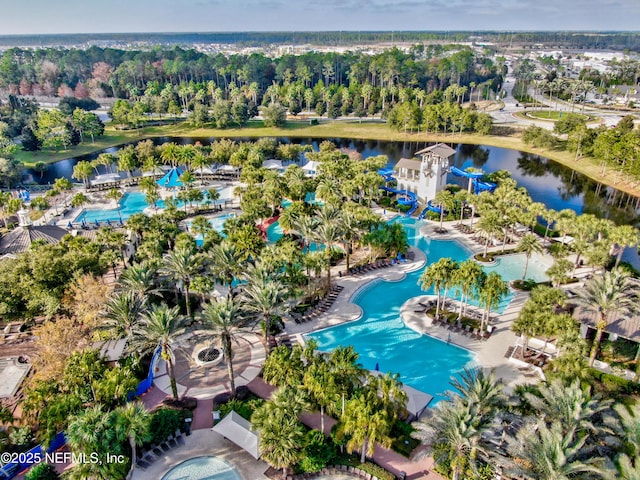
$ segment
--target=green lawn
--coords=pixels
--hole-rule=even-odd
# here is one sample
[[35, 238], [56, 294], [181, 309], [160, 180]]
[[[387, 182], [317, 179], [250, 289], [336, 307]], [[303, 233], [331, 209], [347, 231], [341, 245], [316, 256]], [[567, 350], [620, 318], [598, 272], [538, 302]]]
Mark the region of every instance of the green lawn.
[[537, 111], [529, 111], [524, 114], [525, 118], [534, 118], [542, 120], [557, 121], [563, 116], [569, 114], [576, 115], [583, 118], [586, 122], [594, 119], [588, 115], [572, 112], [574, 113], [551, 110], [539, 110]]

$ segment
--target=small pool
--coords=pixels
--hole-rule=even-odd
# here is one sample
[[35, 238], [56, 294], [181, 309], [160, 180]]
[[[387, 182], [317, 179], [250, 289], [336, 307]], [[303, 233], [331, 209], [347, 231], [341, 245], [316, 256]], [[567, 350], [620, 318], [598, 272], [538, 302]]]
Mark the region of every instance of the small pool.
[[[219, 216], [209, 219], [209, 223], [213, 228], [217, 232], [224, 236], [223, 231], [225, 222], [230, 218], [235, 218], [237, 214], [233, 213], [226, 213]], [[196, 242], [199, 246], [203, 246], [203, 237], [201, 234], [197, 234], [195, 237]], [[191, 221], [188, 225], [189, 230], [191, 231]]]
[[162, 480], [242, 480], [242, 478], [234, 466], [215, 456], [194, 457], [179, 464], [174, 467], [162, 477]]
[[[276, 243], [279, 239], [283, 237], [284, 232], [278, 220], [267, 227], [266, 233], [267, 237], [267, 241], [270, 243]], [[309, 243], [309, 251], [314, 252], [314, 251], [323, 250], [325, 246], [314, 242]]]
[[[521, 280], [524, 272], [524, 268], [527, 256], [523, 253], [504, 255], [498, 258], [495, 265], [486, 266], [482, 268], [488, 273], [494, 271], [500, 274], [505, 281]], [[526, 272], [526, 279], [532, 279], [539, 283], [548, 281], [549, 279], [545, 272], [551, 265], [546, 264], [534, 255], [529, 260]]]

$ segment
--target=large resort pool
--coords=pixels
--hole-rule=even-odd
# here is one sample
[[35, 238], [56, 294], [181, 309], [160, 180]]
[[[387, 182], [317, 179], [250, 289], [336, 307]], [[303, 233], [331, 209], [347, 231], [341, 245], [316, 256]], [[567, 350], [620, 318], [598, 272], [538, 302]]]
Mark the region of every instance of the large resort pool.
[[[339, 346], [352, 345], [359, 354], [362, 365], [367, 369], [400, 374], [400, 380], [408, 385], [433, 396], [432, 405], [443, 399], [443, 393], [450, 388], [450, 379], [464, 369], [475, 365], [474, 354], [470, 351], [417, 332], [404, 324], [400, 316], [400, 308], [409, 298], [432, 293], [422, 291], [417, 282], [424, 269], [409, 273], [401, 282], [389, 282], [377, 280], [365, 286], [354, 295], [352, 301], [363, 309], [361, 318], [355, 321], [307, 334], [307, 338], [317, 339], [320, 350], [331, 350]], [[420, 234], [421, 221], [410, 218], [399, 217], [394, 220], [403, 224], [408, 234], [410, 243], [424, 252], [428, 265], [446, 257], [462, 262], [472, 254], [457, 241], [428, 238]], [[525, 259], [524, 255], [510, 255], [503, 258], [493, 266], [485, 267], [485, 271], [496, 271], [507, 281], [521, 278]], [[527, 276], [543, 280], [545, 266], [530, 261]], [[502, 313], [514, 296], [510, 292], [497, 309]]]

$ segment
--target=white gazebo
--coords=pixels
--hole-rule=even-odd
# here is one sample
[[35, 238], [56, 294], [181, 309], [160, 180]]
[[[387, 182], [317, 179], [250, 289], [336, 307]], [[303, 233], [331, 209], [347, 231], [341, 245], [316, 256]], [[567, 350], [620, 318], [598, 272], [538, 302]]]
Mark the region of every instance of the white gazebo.
[[244, 450], [257, 460], [260, 456], [259, 447], [259, 439], [258, 434], [251, 429], [250, 422], [243, 418], [239, 414], [232, 410], [216, 425], [212, 429]]

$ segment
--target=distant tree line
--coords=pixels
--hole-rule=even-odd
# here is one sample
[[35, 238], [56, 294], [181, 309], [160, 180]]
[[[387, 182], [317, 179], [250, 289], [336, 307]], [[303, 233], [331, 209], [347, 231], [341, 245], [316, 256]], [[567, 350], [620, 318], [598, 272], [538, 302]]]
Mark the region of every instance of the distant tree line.
[[637, 51], [640, 47], [640, 35], [636, 32], [608, 32], [596, 33], [592, 32], [560, 31], [527, 32], [519, 31], [481, 31], [432, 32], [425, 31], [352, 31], [298, 32], [238, 32], [194, 33], [134, 33], [82, 34], [55, 34], [31, 36], [0, 36], [0, 44], [4, 46], [38, 45], [45, 47], [51, 45], [71, 46], [100, 41], [106, 41], [130, 44], [143, 43], [157, 45], [186, 45], [214, 43], [253, 47], [268, 46], [275, 44], [305, 44], [335, 46], [342, 46], [387, 43], [456, 42], [487, 42], [498, 44], [518, 45], [523, 44], [531, 45], [535, 44], [547, 47], [561, 47], [611, 49], [621, 50], [626, 49]]

